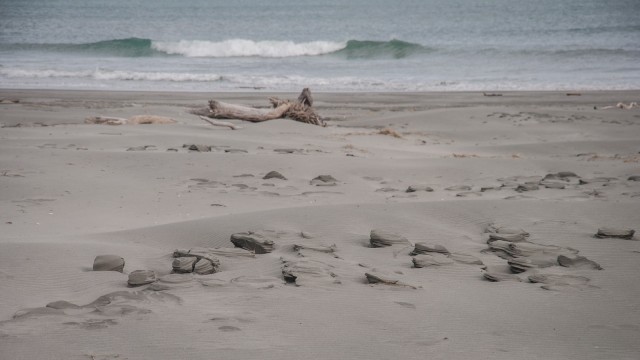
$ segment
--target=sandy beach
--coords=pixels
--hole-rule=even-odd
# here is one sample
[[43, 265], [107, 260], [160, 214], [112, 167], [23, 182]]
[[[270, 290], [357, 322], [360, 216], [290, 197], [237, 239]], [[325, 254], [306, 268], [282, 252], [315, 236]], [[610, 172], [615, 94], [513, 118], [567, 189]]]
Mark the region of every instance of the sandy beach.
[[[640, 357], [640, 236], [628, 230], [640, 231], [640, 109], [602, 108], [640, 100], [640, 91], [548, 92], [501, 92], [499, 96], [483, 96], [482, 92], [404, 93], [314, 93], [316, 111], [328, 122], [325, 128], [283, 119], [254, 124], [230, 119], [240, 130], [209, 125], [188, 111], [206, 106], [209, 99], [267, 108], [269, 95], [295, 99], [297, 93], [204, 93], [0, 90], [0, 359], [634, 359]], [[177, 120], [175, 124], [109, 126], [84, 123], [88, 116], [128, 117], [153, 114]], [[124, 271], [93, 271], [95, 258], [107, 254], [107, 266], [124, 258]], [[196, 274], [192, 270], [213, 264], [214, 274]]]

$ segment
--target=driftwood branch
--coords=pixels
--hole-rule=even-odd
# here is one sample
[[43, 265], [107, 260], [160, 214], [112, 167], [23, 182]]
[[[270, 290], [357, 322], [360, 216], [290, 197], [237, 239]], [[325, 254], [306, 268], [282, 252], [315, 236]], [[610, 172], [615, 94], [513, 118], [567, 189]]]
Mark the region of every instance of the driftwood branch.
[[[323, 120], [317, 115], [312, 107], [313, 101], [309, 88], [305, 88], [299, 96], [297, 101], [285, 100], [274, 97], [269, 98], [273, 108], [257, 108], [227, 103], [214, 100], [209, 101], [209, 114], [205, 115], [209, 118], [224, 119], [236, 119], [253, 122], [260, 122], [282, 118], [289, 118], [297, 121], [320, 126], [326, 126]], [[202, 115], [199, 111], [198, 115]]]
[[220, 121], [208, 118], [204, 116], [199, 116], [200, 118], [206, 122], [207, 122], [212, 125], [217, 126], [229, 127], [233, 130], [241, 129], [242, 127], [234, 125], [234, 124], [227, 122]]
[[289, 109], [290, 104], [284, 103], [272, 109], [268, 109], [256, 108], [233, 104], [226, 103], [214, 100], [209, 101], [210, 112], [211, 110], [209, 117], [213, 118], [236, 119], [254, 122], [259, 122], [282, 118]]

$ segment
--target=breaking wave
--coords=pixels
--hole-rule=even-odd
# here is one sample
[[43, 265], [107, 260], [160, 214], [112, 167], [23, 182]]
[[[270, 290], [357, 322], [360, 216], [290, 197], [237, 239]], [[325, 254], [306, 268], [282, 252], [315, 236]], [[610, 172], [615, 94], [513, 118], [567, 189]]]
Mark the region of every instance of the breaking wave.
[[173, 41], [155, 41], [150, 39], [134, 38], [127, 38], [79, 44], [17, 44], [1, 45], [0, 49], [17, 50], [78, 53], [92, 55], [124, 57], [172, 56], [222, 58], [237, 57], [252, 57], [277, 58], [307, 56], [319, 56], [332, 54], [350, 59], [385, 58], [403, 58], [414, 54], [428, 52], [433, 50], [422, 45], [394, 39], [389, 41], [350, 40], [342, 42], [328, 41], [295, 42], [291, 41], [258, 41], [242, 39], [236, 39], [221, 41], [187, 40]]

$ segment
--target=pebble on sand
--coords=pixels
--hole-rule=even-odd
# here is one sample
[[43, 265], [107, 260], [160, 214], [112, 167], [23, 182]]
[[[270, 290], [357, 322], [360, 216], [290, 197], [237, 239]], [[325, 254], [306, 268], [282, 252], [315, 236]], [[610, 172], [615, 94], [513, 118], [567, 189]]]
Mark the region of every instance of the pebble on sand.
[[283, 180], [287, 180], [287, 178], [283, 175], [277, 171], [270, 171], [270, 172], [266, 174], [263, 178], [264, 179], [270, 179], [275, 178]]
[[258, 233], [250, 232], [244, 232], [240, 233], [236, 233], [231, 235], [231, 242], [237, 247], [243, 248], [243, 249], [255, 252], [257, 254], [261, 254], [270, 253], [273, 249], [275, 244], [272, 240], [267, 238], [263, 235]]
[[521, 234], [526, 237], [529, 237], [530, 235], [528, 232], [520, 228], [508, 226], [501, 226], [493, 224], [489, 224], [485, 230], [485, 232], [491, 233], [504, 234]]
[[341, 282], [336, 274], [332, 270], [332, 266], [322, 261], [311, 259], [297, 259], [295, 260], [283, 260], [282, 272], [283, 278], [287, 283], [300, 286], [309, 285], [332, 284], [341, 284]]
[[384, 230], [379, 229], [375, 229], [370, 231], [370, 242], [371, 246], [376, 248], [381, 247], [385, 247], [394, 245], [398, 244], [403, 245], [410, 245], [409, 240], [403, 236], [395, 233]]
[[193, 272], [195, 264], [198, 259], [195, 257], [178, 257], [173, 260], [172, 265], [173, 271], [176, 273], [189, 273]]
[[537, 183], [524, 183], [526, 184], [521, 184], [516, 187], [515, 191], [519, 192], [534, 191], [539, 189], [539, 187]]
[[512, 281], [516, 281], [520, 282], [523, 280], [518, 277], [518, 276], [511, 274], [498, 272], [494, 271], [484, 270], [482, 273], [483, 277], [488, 280], [493, 282]]
[[117, 255], [98, 255], [94, 260], [93, 267], [93, 271], [113, 271], [122, 272], [125, 264], [125, 259]]
[[337, 185], [337, 179], [330, 175], [320, 175], [311, 180], [310, 184], [316, 186], [333, 186]]
[[369, 284], [382, 284], [387, 285], [404, 286], [412, 288], [417, 290], [417, 287], [407, 284], [403, 283], [398, 279], [393, 278], [383, 274], [378, 273], [366, 272], [365, 276]]
[[135, 287], [136, 286], [140, 286], [152, 283], [156, 281], [157, 279], [154, 271], [150, 270], [135, 270], [129, 274], [128, 281], [129, 286]]
[[434, 191], [433, 188], [430, 187], [426, 185], [412, 185], [408, 187], [405, 192], [409, 193], [421, 191], [429, 192], [433, 192]]
[[212, 147], [207, 145], [193, 144], [185, 144], [184, 143], [183, 148], [187, 148], [189, 151], [204, 152], [211, 152]]
[[223, 249], [213, 249], [196, 247], [189, 250], [184, 250], [176, 249], [173, 254], [174, 260], [172, 265], [174, 273], [189, 273], [193, 272], [197, 274], [203, 275], [215, 273], [220, 266], [220, 262], [215, 255], [225, 254], [227, 252]]
[[615, 238], [628, 239], [632, 239], [636, 231], [632, 229], [623, 228], [603, 227], [598, 229], [597, 234], [596, 232], [595, 237], [600, 238]]
[[566, 180], [566, 178], [575, 177], [575, 178], [579, 178], [579, 176], [573, 172], [567, 171], [559, 171], [561, 172], [547, 174], [543, 179], [544, 180], [561, 179]]
[[445, 255], [438, 253], [431, 253], [429, 254], [421, 254], [413, 257], [412, 261], [415, 268], [434, 267], [451, 264], [455, 263]]
[[450, 252], [444, 246], [437, 244], [430, 244], [422, 242], [418, 242], [420, 243], [415, 243], [414, 250], [409, 254], [414, 255], [425, 254], [430, 253], [434, 253], [449, 254]]
[[582, 256], [569, 257], [564, 255], [559, 255], [557, 259], [559, 265], [564, 267], [585, 269], [589, 269], [602, 270], [603, 268], [597, 263]]
[[498, 240], [510, 242], [521, 242], [526, 241], [526, 236], [522, 233], [491, 233], [487, 242], [492, 242]]

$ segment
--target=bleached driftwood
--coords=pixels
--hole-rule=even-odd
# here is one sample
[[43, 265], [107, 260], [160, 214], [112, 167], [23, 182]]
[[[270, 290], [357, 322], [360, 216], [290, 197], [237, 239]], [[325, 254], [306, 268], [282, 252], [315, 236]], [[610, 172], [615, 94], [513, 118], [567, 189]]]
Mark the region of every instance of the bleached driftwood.
[[[260, 122], [282, 118], [290, 118], [296, 121], [322, 126], [326, 125], [322, 119], [317, 115], [312, 107], [313, 101], [309, 88], [305, 88], [299, 96], [297, 101], [285, 100], [274, 97], [269, 98], [273, 108], [257, 108], [227, 103], [214, 100], [209, 101], [209, 113], [206, 117], [213, 118], [236, 119], [253, 122]], [[199, 111], [197, 115], [203, 115]]]
[[98, 116], [92, 117], [87, 117], [84, 123], [91, 124], [121, 125], [129, 124], [131, 125], [150, 124], [172, 124], [177, 122], [170, 118], [161, 116], [151, 115], [138, 115], [127, 118]]
[[607, 106], [600, 108], [604, 110], [607, 109], [611, 109], [618, 108], [628, 110], [640, 107], [637, 102], [632, 102], [629, 104], [628, 105], [624, 103], [620, 102], [614, 106]]
[[280, 118], [284, 117], [284, 114], [289, 110], [290, 104], [283, 104], [273, 109], [256, 108], [233, 104], [212, 100], [209, 103], [211, 113], [209, 117], [215, 118], [236, 119], [254, 122], [261, 122]]

